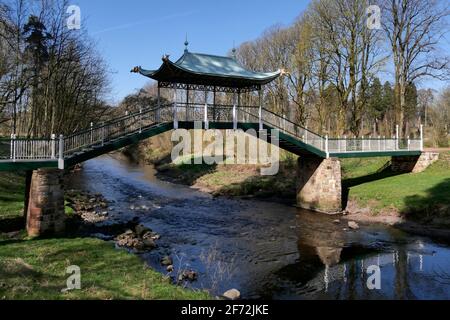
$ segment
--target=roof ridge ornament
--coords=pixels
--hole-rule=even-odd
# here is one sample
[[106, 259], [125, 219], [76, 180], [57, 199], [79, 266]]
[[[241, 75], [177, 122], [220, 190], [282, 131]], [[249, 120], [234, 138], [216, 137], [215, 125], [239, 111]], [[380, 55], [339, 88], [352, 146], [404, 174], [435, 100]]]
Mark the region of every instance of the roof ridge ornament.
[[289, 76], [291, 75], [289, 71], [288, 72], [285, 68], [281, 68], [280, 70], [279, 68], [280, 76], [284, 76], [285, 75]]
[[232, 56], [235, 60], [236, 59], [236, 55], [237, 49], [236, 51], [235, 41], [233, 41], [233, 43]]
[[187, 33], [186, 34], [185, 43], [184, 41], [185, 48], [184, 52], [186, 53], [188, 52], [188, 48], [189, 44]]
[[141, 66], [136, 66], [129, 72], [134, 73], [140, 73], [141, 69]]

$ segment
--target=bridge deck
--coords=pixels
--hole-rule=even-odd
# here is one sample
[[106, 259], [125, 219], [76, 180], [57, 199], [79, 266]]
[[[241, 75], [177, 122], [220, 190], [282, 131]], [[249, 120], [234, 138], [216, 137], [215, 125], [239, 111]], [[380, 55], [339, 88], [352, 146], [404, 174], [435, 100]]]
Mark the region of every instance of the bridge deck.
[[334, 157], [343, 158], [364, 157], [399, 156], [413, 156], [420, 155], [423, 147], [423, 139], [369, 138], [348, 139], [344, 138], [331, 139], [317, 134], [267, 110], [256, 107], [217, 106], [209, 106], [194, 104], [171, 104], [156, 108], [143, 110], [139, 112], [124, 116], [101, 125], [89, 128], [66, 137], [43, 139], [4, 139], [0, 141], [0, 171], [25, 170], [31, 170], [47, 167], [68, 167], [110, 152], [178, 127], [193, 130], [195, 122], [202, 122], [204, 126], [213, 129], [254, 129], [259, 136], [261, 128], [269, 131], [267, 136], [271, 139], [270, 130], [274, 129], [279, 131], [279, 147], [298, 155], [312, 154], [323, 158]]

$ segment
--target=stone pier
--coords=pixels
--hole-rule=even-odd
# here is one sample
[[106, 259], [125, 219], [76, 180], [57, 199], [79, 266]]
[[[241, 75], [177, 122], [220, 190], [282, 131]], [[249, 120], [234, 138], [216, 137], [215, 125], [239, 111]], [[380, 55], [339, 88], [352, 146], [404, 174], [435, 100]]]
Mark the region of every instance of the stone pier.
[[341, 169], [340, 159], [335, 158], [325, 159], [313, 156], [301, 156], [298, 161], [297, 205], [302, 208], [330, 214], [338, 213], [342, 211], [342, 192]]
[[28, 200], [28, 204], [26, 207], [27, 213], [26, 227], [29, 236], [35, 237], [49, 235], [59, 234], [65, 231], [65, 208], [63, 182], [63, 171], [58, 169], [39, 169], [32, 172], [27, 196]]
[[428, 167], [439, 159], [439, 153], [424, 152], [419, 156], [404, 156], [392, 157], [391, 164], [391, 168], [393, 172], [403, 172], [408, 173], [406, 172], [418, 173], [422, 172], [428, 168]]

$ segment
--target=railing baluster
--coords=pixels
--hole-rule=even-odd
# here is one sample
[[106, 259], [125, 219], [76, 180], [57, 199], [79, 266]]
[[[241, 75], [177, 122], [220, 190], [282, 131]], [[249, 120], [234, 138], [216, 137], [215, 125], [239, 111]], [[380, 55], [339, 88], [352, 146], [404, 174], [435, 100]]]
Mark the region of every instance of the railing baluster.
[[51, 158], [54, 159], [55, 159], [56, 154], [55, 145], [55, 140], [56, 136], [57, 135], [53, 134], [51, 136]]
[[64, 169], [64, 136], [61, 134], [59, 137], [59, 150], [58, 167], [60, 169]]

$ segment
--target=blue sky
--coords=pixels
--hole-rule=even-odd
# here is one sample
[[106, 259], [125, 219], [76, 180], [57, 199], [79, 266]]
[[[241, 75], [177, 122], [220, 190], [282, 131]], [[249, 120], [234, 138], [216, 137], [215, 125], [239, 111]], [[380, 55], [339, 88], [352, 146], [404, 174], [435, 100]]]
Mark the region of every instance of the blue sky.
[[[150, 69], [160, 67], [162, 54], [170, 54], [173, 61], [183, 54], [186, 33], [190, 43], [189, 47], [190, 51], [224, 55], [233, 47], [233, 42], [237, 46], [241, 43], [259, 37], [263, 31], [275, 24], [289, 25], [307, 8], [309, 0], [201, 0], [182, 1], [178, 0], [123, 0], [119, 1], [103, 0], [74, 0], [69, 3], [77, 5], [81, 8], [83, 27], [96, 42], [98, 49], [108, 64], [111, 71], [110, 77], [112, 90], [108, 100], [114, 103], [145, 85], [149, 80], [139, 75], [130, 73], [131, 68], [137, 65]], [[449, 83], [428, 79], [424, 79], [418, 83], [418, 87], [431, 87], [439, 90]], [[444, 48], [450, 50], [449, 39], [444, 39], [442, 44]], [[392, 80], [389, 74], [380, 74], [381, 80]]]
[[162, 54], [171, 54], [171, 59], [177, 59], [183, 52], [186, 32], [190, 43], [189, 49], [194, 52], [199, 52], [224, 55], [233, 47], [233, 41], [237, 46], [242, 42], [257, 38], [266, 29], [275, 24], [289, 25], [307, 6], [309, 1], [293, 0], [229, 0], [225, 1], [201, 0], [182, 1], [174, 0], [157, 1], [143, 0], [112, 1], [108, 0], [78, 0], [70, 3], [80, 6], [84, 27], [95, 41], [100, 52], [106, 60], [112, 72], [110, 77], [112, 92], [109, 99], [115, 102], [146, 84], [148, 80], [143, 77], [129, 72], [133, 66], [139, 65], [150, 69], [160, 67]]

